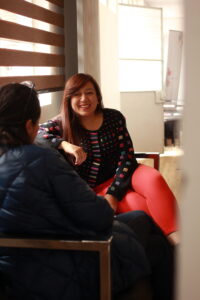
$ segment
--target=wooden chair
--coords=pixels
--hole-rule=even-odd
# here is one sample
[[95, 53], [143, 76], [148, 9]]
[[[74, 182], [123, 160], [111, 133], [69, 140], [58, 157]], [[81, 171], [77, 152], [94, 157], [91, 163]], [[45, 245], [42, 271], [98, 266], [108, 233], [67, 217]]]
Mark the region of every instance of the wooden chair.
[[159, 152], [136, 152], [135, 155], [136, 158], [138, 158], [153, 159], [154, 161], [154, 168], [158, 170], [159, 170], [160, 160], [160, 156]]
[[14, 236], [0, 235], [0, 247], [25, 248], [45, 249], [60, 250], [67, 250], [90, 251], [95, 251], [99, 252], [100, 274], [100, 300], [111, 300], [111, 277], [110, 256], [110, 248], [112, 237], [111, 237], [106, 240], [71, 240], [59, 239], [61, 240], [54, 239], [50, 239], [26, 238], [16, 237]]

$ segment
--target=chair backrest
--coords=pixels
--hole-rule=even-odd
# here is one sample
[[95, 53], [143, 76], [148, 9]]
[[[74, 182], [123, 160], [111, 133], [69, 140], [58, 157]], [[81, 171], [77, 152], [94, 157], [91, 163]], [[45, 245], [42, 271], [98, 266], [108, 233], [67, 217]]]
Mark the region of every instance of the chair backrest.
[[154, 161], [154, 168], [158, 170], [159, 170], [160, 158], [160, 153], [158, 152], [136, 152], [135, 155], [136, 158], [142, 158], [153, 159]]
[[111, 237], [106, 240], [74, 240], [58, 239], [60, 240], [54, 239], [49, 239], [41, 238], [43, 239], [25, 237], [27, 238], [16, 237], [12, 235], [12, 237], [5, 235], [0, 235], [0, 247], [23, 248], [47, 249], [58, 250], [66, 250], [89, 251], [95, 251], [99, 252], [100, 274], [100, 300], [111, 300], [111, 279], [110, 256], [110, 248], [112, 237]]

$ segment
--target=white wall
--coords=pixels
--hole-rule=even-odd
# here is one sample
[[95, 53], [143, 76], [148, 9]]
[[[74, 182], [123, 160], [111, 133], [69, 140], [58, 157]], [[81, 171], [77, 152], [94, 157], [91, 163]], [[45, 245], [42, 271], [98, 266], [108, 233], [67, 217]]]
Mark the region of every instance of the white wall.
[[[139, 93], [121, 93], [120, 100], [120, 104], [121, 110], [125, 115], [127, 119], [128, 128], [133, 140], [136, 151], [153, 151], [163, 152], [164, 146], [164, 121], [163, 108], [161, 103], [156, 103], [155, 98], [155, 92], [145, 92]], [[163, 15], [164, 45], [164, 62], [166, 66], [166, 64], [168, 45], [168, 30], [183, 30], [183, 20], [182, 1], [173, 0], [167, 1], [151, 0], [147, 1], [149, 6], [155, 7], [159, 7], [163, 8]], [[181, 92], [181, 99], [183, 96]], [[159, 97], [158, 101], [161, 99]], [[165, 80], [165, 73], [164, 78]]]
[[[150, 6], [157, 7], [161, 7], [163, 11], [163, 43], [164, 47], [163, 47], [164, 69], [164, 84], [166, 79], [167, 60], [168, 52], [169, 30], [181, 31], [184, 32], [184, 9], [183, 4], [184, 0], [145, 0], [146, 4]], [[184, 70], [183, 59], [182, 60], [181, 65], [181, 69], [179, 87], [177, 103], [179, 104], [183, 104], [184, 100], [184, 82], [183, 84], [184, 78]], [[183, 43], [184, 41], [184, 35], [183, 37]], [[182, 57], [183, 57], [183, 53], [182, 52]]]
[[155, 96], [154, 92], [138, 93], [119, 93], [119, 86], [118, 63], [118, 16], [117, 5], [112, 1], [99, 1], [100, 31], [100, 73], [102, 94], [105, 107], [109, 107], [121, 110], [126, 118], [129, 131], [133, 140], [136, 151], [148, 151], [155, 152], [153, 151], [163, 152], [164, 141], [163, 116], [163, 109], [161, 104], [155, 103]]
[[63, 92], [61, 91], [57, 91], [59, 92], [55, 92], [49, 93], [49, 95], [51, 98], [51, 104], [47, 105], [41, 107], [41, 112], [40, 123], [42, 123], [50, 119], [58, 114], [60, 110], [60, 106], [62, 98]]
[[78, 42], [77, 47], [78, 45], [78, 72], [82, 72], [91, 74], [100, 84], [100, 62], [99, 47], [100, 49], [99, 42], [99, 0], [76, 0], [77, 6], [77, 38]]
[[125, 92], [120, 94], [121, 106], [121, 110], [127, 119], [127, 125], [128, 129], [133, 141], [135, 151], [140, 152], [163, 152], [164, 140], [164, 131], [163, 112], [163, 108], [162, 104], [156, 102], [156, 94], [153, 92]]
[[179, 284], [178, 289], [178, 300], [200, 300], [200, 149], [200, 140], [199, 135], [200, 119], [199, 115], [200, 111], [200, 103], [199, 99], [200, 91], [200, 1], [194, 0], [185, 0], [185, 16], [186, 20], [185, 24], [186, 40], [185, 47], [186, 59], [186, 74], [185, 78], [186, 94], [185, 112], [183, 124], [183, 137], [184, 151], [185, 153], [183, 161], [184, 174], [183, 183], [183, 196], [181, 210], [181, 231], [182, 233], [180, 251], [178, 280]]
[[107, 107], [114, 108], [120, 110], [120, 99], [118, 79], [118, 34], [117, 11], [117, 5], [113, 3], [113, 5], [105, 5], [100, 2], [99, 5], [100, 42], [100, 82], [103, 98], [104, 106]]

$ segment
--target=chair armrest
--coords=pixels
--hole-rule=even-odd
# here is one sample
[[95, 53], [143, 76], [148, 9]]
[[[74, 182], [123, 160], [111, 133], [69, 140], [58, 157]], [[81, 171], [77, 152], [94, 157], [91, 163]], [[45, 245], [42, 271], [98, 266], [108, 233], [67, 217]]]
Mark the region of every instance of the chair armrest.
[[15, 236], [10, 237], [5, 235], [0, 235], [0, 247], [22, 248], [30, 248], [43, 249], [72, 250], [93, 251], [102, 251], [103, 248], [111, 243], [112, 237], [111, 237], [106, 240], [73, 240], [57, 239], [35, 238], [13, 237]]
[[136, 158], [142, 158], [153, 159], [154, 161], [154, 168], [158, 170], [159, 170], [160, 158], [160, 153], [158, 152], [136, 152], [135, 155]]
[[54, 239], [39, 238], [21, 237], [16, 237], [12, 235], [12, 238], [8, 235], [4, 234], [0, 234], [0, 247], [21, 248], [47, 249], [58, 250], [67, 250], [90, 251], [95, 251], [99, 252], [100, 264], [100, 300], [111, 300], [111, 277], [110, 256], [110, 248], [112, 239], [112, 235], [106, 240], [76, 240]]

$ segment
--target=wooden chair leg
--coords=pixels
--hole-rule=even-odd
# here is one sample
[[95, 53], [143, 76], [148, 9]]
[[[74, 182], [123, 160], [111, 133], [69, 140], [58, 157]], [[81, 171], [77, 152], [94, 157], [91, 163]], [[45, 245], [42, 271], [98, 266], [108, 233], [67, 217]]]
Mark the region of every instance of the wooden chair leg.
[[110, 244], [106, 244], [104, 248], [100, 252], [100, 299], [103, 300], [111, 300], [111, 273], [110, 250]]

